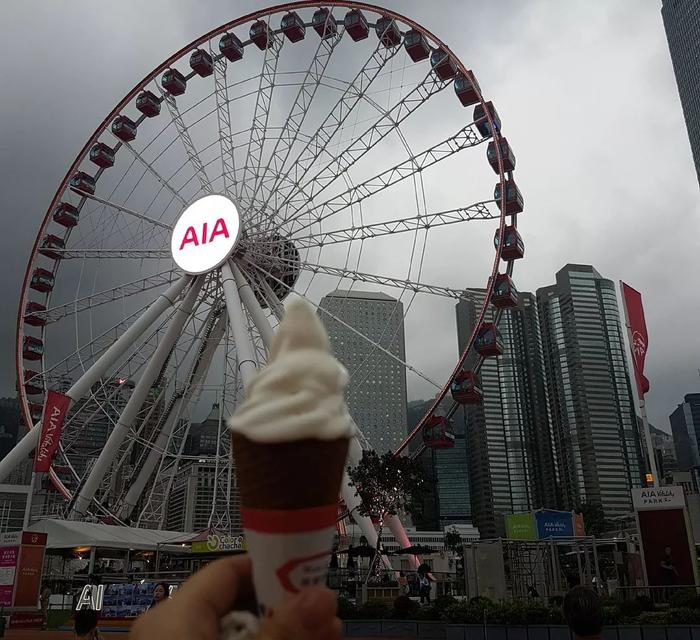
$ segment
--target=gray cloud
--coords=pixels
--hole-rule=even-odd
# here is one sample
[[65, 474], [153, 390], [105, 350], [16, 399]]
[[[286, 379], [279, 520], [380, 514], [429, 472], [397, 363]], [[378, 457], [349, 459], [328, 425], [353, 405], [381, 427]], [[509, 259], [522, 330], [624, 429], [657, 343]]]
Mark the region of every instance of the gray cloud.
[[[700, 347], [692, 327], [700, 309], [694, 278], [699, 266], [700, 198], [661, 20], [659, 3], [534, 0], [529, 2], [385, 2], [435, 32], [476, 72], [484, 92], [495, 101], [518, 159], [517, 178], [526, 199], [526, 210], [518, 223], [527, 245], [526, 259], [517, 265], [516, 278], [521, 291], [553, 283], [555, 271], [568, 262], [593, 263], [605, 277], [625, 280], [644, 294], [650, 338], [647, 372], [653, 386], [647, 402], [652, 422], [667, 429], [667, 416], [685, 393], [697, 390]], [[259, 2], [207, 2], [122, 2], [118, 8], [87, 2], [6, 2], [0, 34], [0, 76], [4, 86], [0, 110], [0, 210], [6, 231], [0, 237], [4, 276], [0, 288], [6, 311], [0, 318], [0, 392], [12, 394], [15, 309], [26, 260], [43, 214], [67, 167], [99, 122], [134, 84], [176, 49], [210, 29], [261, 6]], [[489, 265], [477, 255], [476, 281], [470, 281], [471, 264], [456, 278], [453, 264], [441, 264], [440, 242], [451, 243], [449, 236], [430, 238], [425, 280], [456, 287], [481, 285]], [[456, 337], [449, 334], [431, 357], [431, 345], [415, 344], [413, 354], [431, 374], [440, 375], [456, 349]], [[418, 304], [409, 315], [409, 325], [431, 318], [444, 335], [455, 331], [450, 308], [433, 315], [429, 306]], [[448, 197], [455, 184], [443, 186], [445, 202], [462, 202]], [[412, 393], [428, 395], [430, 389], [415, 383]], [[485, 257], [492, 228], [483, 233]], [[482, 194], [490, 191], [493, 174], [482, 188]]]

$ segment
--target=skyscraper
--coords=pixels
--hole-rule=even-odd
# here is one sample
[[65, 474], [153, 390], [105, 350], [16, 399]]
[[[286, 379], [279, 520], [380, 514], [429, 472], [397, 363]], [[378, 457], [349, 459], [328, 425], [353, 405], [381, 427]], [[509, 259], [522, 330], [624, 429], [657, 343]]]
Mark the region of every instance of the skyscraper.
[[565, 508], [573, 508], [582, 503], [601, 503], [607, 517], [623, 515], [631, 510], [630, 489], [641, 485], [640, 443], [614, 283], [602, 277], [592, 266], [568, 264], [556, 274], [556, 284], [537, 290], [551, 419], [553, 426], [555, 447], [560, 466]]
[[675, 450], [679, 469], [685, 471], [700, 465], [700, 453], [699, 449], [700, 433], [700, 393], [686, 394], [683, 401], [669, 417], [672, 431]]
[[406, 375], [405, 368], [401, 361], [405, 361], [404, 316], [403, 306], [401, 302], [383, 293], [336, 290], [323, 297], [320, 303], [319, 315], [327, 330], [335, 355], [346, 367], [352, 375], [351, 383], [347, 394], [347, 401], [352, 416], [371, 444], [380, 454], [396, 448], [406, 436]]
[[679, 92], [697, 173], [700, 182], [700, 0], [663, 0], [662, 15]]
[[[501, 357], [485, 359], [480, 371], [483, 403], [479, 405], [465, 405], [463, 412], [458, 412], [455, 427], [458, 435], [463, 429], [471, 497], [471, 515], [483, 538], [504, 534], [504, 515], [542, 507], [558, 507], [558, 481], [548, 417], [537, 309], [534, 296], [529, 293], [520, 293], [518, 307], [504, 310], [498, 327], [505, 345]], [[456, 307], [459, 349], [463, 349], [476, 324], [485, 294], [484, 290], [468, 290], [469, 298], [461, 300]], [[487, 320], [493, 320], [493, 309], [489, 309]], [[476, 357], [471, 357], [466, 366], [472, 367]]]

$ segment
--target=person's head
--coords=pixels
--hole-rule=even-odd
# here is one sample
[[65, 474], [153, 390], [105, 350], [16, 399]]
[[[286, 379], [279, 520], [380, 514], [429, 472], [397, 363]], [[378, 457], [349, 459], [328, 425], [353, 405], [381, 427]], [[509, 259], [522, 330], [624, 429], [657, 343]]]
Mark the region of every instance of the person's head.
[[671, 548], [672, 547], [669, 546], [665, 547], [664, 552], [666, 556], [670, 556], [671, 554]]
[[566, 621], [574, 635], [578, 638], [600, 636], [603, 626], [603, 610], [600, 598], [596, 593], [586, 587], [576, 586], [567, 593], [563, 602], [563, 611]]
[[80, 609], [75, 612], [74, 621], [74, 628], [77, 638], [83, 638], [91, 640], [94, 636], [97, 628], [98, 620], [98, 612], [92, 609]]
[[157, 603], [162, 601], [168, 598], [169, 592], [169, 586], [166, 582], [161, 582], [156, 584], [153, 593], [153, 600]]

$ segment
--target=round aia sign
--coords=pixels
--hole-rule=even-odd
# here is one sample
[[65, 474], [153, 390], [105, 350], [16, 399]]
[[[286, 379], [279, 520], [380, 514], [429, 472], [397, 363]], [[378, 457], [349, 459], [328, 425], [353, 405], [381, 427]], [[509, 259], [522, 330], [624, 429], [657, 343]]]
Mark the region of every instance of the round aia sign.
[[236, 205], [226, 196], [213, 194], [205, 196], [195, 201], [187, 207], [175, 224], [171, 239], [171, 252], [176, 265], [189, 274], [196, 275], [208, 272], [222, 265], [231, 254], [239, 238], [240, 232], [240, 218]]

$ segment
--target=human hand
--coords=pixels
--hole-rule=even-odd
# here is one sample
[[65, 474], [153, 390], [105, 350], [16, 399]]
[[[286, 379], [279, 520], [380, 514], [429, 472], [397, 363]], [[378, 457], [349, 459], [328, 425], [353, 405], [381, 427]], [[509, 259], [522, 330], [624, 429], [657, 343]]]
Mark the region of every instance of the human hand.
[[[251, 608], [254, 603], [250, 557], [241, 555], [225, 558], [212, 563], [192, 576], [178, 589], [170, 600], [157, 605], [137, 619], [130, 633], [131, 640], [217, 640], [221, 618], [233, 609]], [[341, 640], [341, 622], [336, 616], [337, 604], [334, 594], [326, 588], [314, 587], [303, 590], [292, 597], [277, 609], [272, 617], [266, 620], [255, 640]]]

